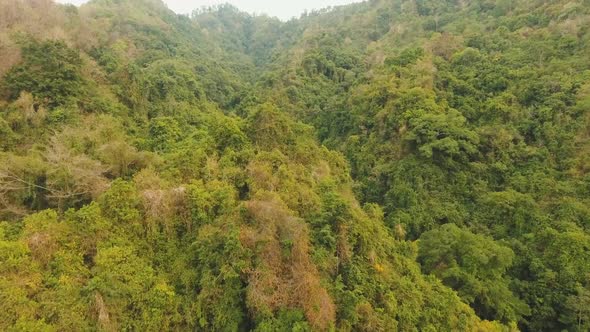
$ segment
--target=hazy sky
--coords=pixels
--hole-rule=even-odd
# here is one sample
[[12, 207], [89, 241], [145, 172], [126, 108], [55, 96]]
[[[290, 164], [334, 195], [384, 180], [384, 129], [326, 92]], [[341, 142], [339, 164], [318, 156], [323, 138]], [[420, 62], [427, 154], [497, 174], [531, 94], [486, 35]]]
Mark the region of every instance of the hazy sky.
[[[194, 9], [204, 6], [212, 5], [222, 3], [230, 3], [243, 10], [252, 13], [264, 13], [272, 16], [276, 16], [284, 20], [288, 19], [294, 16], [297, 17], [306, 10], [318, 9], [330, 6], [341, 5], [356, 2], [360, 2], [363, 0], [187, 0], [164, 0], [168, 7], [178, 13], [190, 13]], [[57, 2], [79, 4], [86, 2], [86, 0], [58, 0]]]

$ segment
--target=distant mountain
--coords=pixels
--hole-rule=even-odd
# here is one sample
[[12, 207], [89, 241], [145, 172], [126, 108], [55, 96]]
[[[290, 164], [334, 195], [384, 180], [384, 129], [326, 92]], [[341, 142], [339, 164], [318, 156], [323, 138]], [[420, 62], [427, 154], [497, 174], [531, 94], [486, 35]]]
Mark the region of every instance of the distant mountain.
[[228, 4], [202, 9], [190, 16], [176, 15], [159, 0], [95, 0], [78, 7], [41, 0], [0, 0], [0, 304], [0, 330], [5, 331], [552, 331], [586, 331], [590, 329], [590, 51], [590, 0], [374, 0], [309, 13], [288, 22], [247, 14]]

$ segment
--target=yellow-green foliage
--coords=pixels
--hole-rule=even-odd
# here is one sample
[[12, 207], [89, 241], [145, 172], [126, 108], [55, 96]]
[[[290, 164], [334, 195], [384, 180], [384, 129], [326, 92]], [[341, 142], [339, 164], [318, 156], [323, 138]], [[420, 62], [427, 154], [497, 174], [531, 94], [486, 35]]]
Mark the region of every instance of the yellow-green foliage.
[[375, 0], [309, 13], [289, 22], [243, 13], [229, 4], [198, 10], [191, 17], [175, 15], [158, 0], [92, 1], [79, 7], [42, 0], [0, 0], [0, 221], [0, 316], [1, 331], [390, 331], [586, 331], [590, 328], [589, 187], [590, 5], [586, 0], [526, 1]]

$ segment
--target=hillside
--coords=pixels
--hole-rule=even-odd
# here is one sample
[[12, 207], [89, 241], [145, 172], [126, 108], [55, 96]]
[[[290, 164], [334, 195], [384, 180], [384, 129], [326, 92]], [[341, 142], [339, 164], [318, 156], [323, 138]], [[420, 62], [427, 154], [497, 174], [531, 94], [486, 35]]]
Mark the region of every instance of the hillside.
[[50, 0], [0, 0], [0, 304], [0, 331], [589, 331], [590, 319], [590, 0], [375, 0], [313, 12], [285, 23], [267, 16], [253, 16], [228, 5], [198, 9], [190, 17], [173, 14], [160, 0], [94, 0], [79, 7], [55, 4]]

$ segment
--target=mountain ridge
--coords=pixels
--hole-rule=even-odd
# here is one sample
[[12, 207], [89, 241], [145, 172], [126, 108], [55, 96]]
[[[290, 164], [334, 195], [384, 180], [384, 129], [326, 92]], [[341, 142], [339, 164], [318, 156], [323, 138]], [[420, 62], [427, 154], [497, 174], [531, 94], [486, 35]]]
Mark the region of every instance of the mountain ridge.
[[590, 263], [589, 152], [590, 68], [590, 3], [586, 0], [525, 1], [373, 0], [312, 13], [287, 22], [244, 13], [229, 5], [202, 10], [190, 17], [173, 13], [159, 0], [95, 0], [78, 7], [41, 0], [0, 0], [0, 220], [0, 298], [8, 309], [0, 313], [0, 329], [11, 331], [175, 330], [418, 331], [584, 331], [589, 326]]

